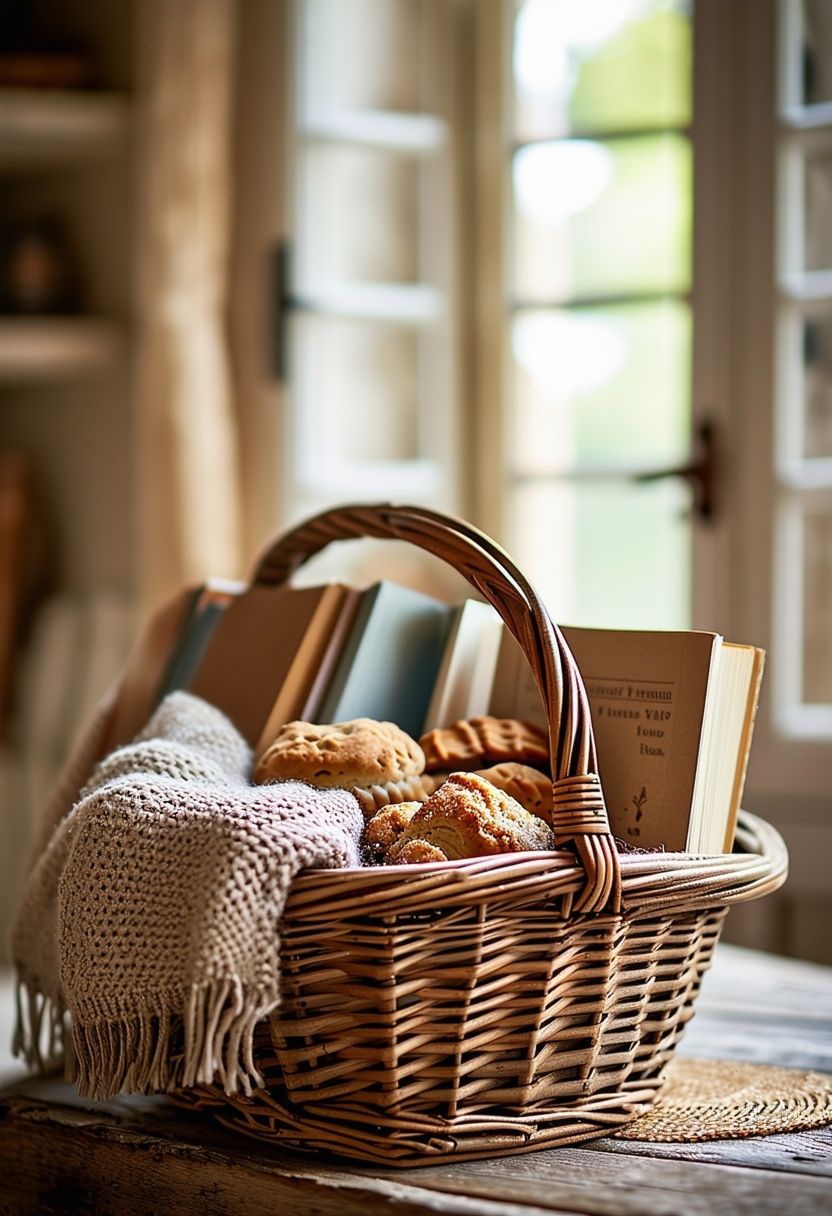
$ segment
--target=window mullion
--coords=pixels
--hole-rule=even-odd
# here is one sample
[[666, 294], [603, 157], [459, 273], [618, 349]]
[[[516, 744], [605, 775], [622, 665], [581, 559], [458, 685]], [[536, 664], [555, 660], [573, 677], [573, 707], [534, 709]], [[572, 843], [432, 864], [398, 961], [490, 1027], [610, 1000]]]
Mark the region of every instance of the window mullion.
[[421, 2], [355, 0], [349, 9], [338, 0], [294, 0], [296, 80], [290, 134], [290, 192], [295, 253], [288, 297], [290, 347], [284, 475], [288, 513], [310, 511], [346, 497], [404, 497], [454, 509], [456, 505], [455, 388], [448, 349], [455, 341], [455, 258], [447, 177], [452, 171], [451, 51], [444, 38], [444, 5], [436, 0]]

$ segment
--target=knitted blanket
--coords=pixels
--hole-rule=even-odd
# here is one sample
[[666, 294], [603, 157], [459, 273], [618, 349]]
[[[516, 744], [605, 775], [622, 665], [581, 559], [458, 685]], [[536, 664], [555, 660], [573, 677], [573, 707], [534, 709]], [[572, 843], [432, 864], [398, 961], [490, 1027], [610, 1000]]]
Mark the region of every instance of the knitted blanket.
[[[111, 703], [104, 704], [74, 750], [44, 819], [39, 848], [17, 913], [12, 940], [19, 995], [15, 1049], [34, 1067], [73, 1053], [78, 1092], [101, 1099], [119, 1092], [153, 1092], [218, 1081], [227, 1092], [250, 1091], [263, 1083], [253, 1058], [253, 1027], [279, 1005], [279, 922], [292, 878], [302, 868], [356, 866], [363, 816], [353, 794], [339, 790], [316, 790], [296, 782], [262, 786], [249, 785], [252, 753], [225, 715], [188, 693], [170, 694], [134, 742], [115, 751], [88, 774], [105, 735]], [[90, 776], [74, 804], [70, 791]]]

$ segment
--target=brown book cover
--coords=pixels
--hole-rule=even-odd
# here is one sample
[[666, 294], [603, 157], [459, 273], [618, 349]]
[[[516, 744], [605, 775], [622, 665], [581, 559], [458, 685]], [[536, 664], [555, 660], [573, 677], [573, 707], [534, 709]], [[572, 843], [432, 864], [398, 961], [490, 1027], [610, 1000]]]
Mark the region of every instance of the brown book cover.
[[162, 604], [149, 620], [129, 656], [122, 677], [110, 735], [107, 744], [108, 750], [129, 742], [145, 725], [156, 702], [158, 692], [177, 642], [193, 612], [203, 587], [197, 585], [181, 589]]
[[337, 621], [298, 715], [301, 720], [317, 722], [319, 708], [332, 679], [336, 667], [351, 631], [363, 593], [360, 589], [349, 587], [346, 592]]
[[228, 715], [252, 747], [257, 743], [278, 692], [282, 687], [312, 617], [323, 598], [330, 602], [335, 594], [328, 585], [304, 588], [276, 587], [253, 585], [235, 598], [223, 613], [213, 632], [197, 669], [189, 684], [190, 691], [215, 705]]
[[328, 586], [311, 614], [293, 660], [280, 687], [258, 741], [255, 751], [257, 757], [267, 748], [283, 725], [288, 722], [297, 720], [314, 721], [314, 710], [328, 682], [355, 613], [361, 592], [334, 582]]

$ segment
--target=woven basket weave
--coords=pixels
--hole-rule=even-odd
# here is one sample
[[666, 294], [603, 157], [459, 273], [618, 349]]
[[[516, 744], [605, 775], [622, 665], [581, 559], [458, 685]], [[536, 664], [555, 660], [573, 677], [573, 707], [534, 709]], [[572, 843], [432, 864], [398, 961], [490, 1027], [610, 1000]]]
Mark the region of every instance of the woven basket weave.
[[277, 585], [331, 540], [362, 536], [406, 540], [450, 562], [492, 603], [522, 646], [536, 677], [550, 725], [556, 850], [443, 863], [342, 871], [307, 871], [294, 881], [281, 925], [282, 1006], [258, 1028], [257, 1059], [267, 1085], [248, 1099], [205, 1086], [187, 1098], [237, 1129], [295, 1148], [322, 1150], [388, 1165], [409, 1166], [523, 1152], [600, 1136], [633, 1120], [653, 1103], [709, 963], [728, 905], [769, 893], [784, 881], [788, 861], [783, 842], [771, 827], [749, 815], [741, 816], [736, 853], [715, 857], [657, 853], [621, 855], [615, 850], [601, 793], [585, 689], [574, 660], [535, 592], [503, 551], [469, 525], [419, 508], [349, 507], [326, 513], [290, 532], [264, 555], [254, 579]]

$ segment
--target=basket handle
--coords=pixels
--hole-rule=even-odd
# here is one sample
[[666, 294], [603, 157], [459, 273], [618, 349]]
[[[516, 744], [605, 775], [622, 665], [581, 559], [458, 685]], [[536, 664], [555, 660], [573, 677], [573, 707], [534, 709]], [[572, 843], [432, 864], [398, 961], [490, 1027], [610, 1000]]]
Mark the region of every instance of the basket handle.
[[617, 911], [620, 905], [620, 868], [599, 780], [587, 695], [578, 667], [561, 634], [537, 594], [506, 553], [495, 542], [466, 522], [421, 507], [382, 504], [345, 506], [323, 512], [290, 530], [271, 544], [258, 560], [252, 581], [263, 586], [286, 583], [297, 568], [332, 541], [365, 537], [406, 541], [442, 559], [460, 572], [498, 612], [530, 663], [547, 715], [554, 795], [553, 829], [557, 845], [573, 840], [586, 874], [586, 884], [571, 911], [594, 913], [607, 905]]

